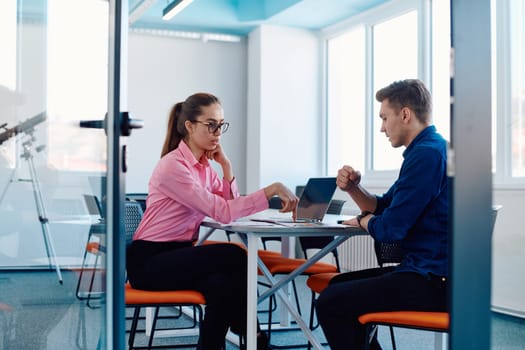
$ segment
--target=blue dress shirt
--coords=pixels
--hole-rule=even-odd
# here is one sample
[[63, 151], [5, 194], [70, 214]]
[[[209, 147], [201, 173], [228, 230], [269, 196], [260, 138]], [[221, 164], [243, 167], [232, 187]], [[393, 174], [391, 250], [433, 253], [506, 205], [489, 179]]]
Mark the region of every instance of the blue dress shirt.
[[368, 223], [368, 230], [372, 237], [378, 241], [387, 243], [400, 242], [407, 254], [401, 263], [395, 271], [413, 271], [424, 275], [433, 274], [439, 276], [448, 276], [448, 224], [449, 192], [446, 168], [446, 160], [447, 144], [445, 139], [437, 133], [435, 126], [429, 126], [422, 131], [409, 145], [403, 153], [404, 160], [397, 180], [388, 191], [381, 196], [377, 196], [377, 205], [374, 215]]

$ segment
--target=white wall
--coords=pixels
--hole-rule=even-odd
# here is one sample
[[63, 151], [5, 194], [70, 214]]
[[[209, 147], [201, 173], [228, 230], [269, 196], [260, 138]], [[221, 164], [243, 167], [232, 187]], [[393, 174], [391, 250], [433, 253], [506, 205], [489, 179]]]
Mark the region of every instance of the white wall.
[[248, 109], [249, 113], [247, 134], [248, 134], [247, 184], [249, 193], [275, 181], [281, 181], [293, 189], [296, 185], [305, 184], [308, 178], [323, 175], [323, 168], [321, 163], [322, 147], [322, 133], [320, 69], [320, 46], [318, 36], [311, 31], [274, 26], [261, 26], [249, 35], [248, 85], [249, 89]]
[[523, 272], [523, 266], [525, 266], [525, 232], [523, 229], [523, 209], [525, 201], [525, 189], [496, 189], [493, 193], [493, 203], [503, 206], [498, 215], [493, 237], [492, 258], [492, 305], [496, 310], [520, 316], [525, 318], [525, 275]]
[[128, 167], [126, 192], [147, 192], [147, 183], [153, 169], [159, 158], [166, 130], [169, 111], [176, 102], [182, 101], [195, 92], [208, 92], [214, 94], [222, 101], [225, 118], [230, 124], [230, 128], [221, 141], [233, 164], [233, 168], [241, 191], [245, 189], [246, 157], [246, 84], [247, 50], [245, 40], [238, 43], [215, 42], [171, 37], [166, 37], [129, 33], [128, 84], [128, 106], [132, 117], [144, 120], [145, 127], [141, 130], [134, 130], [130, 138], [126, 140], [128, 147]]

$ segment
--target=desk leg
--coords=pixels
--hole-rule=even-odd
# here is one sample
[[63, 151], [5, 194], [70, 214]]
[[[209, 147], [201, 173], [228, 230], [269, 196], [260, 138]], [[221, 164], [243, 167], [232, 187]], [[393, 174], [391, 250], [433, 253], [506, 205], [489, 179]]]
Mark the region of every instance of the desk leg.
[[248, 243], [247, 250], [248, 248], [247, 260], [248, 258], [247, 275], [247, 323], [246, 346], [247, 349], [256, 349], [257, 325], [257, 309], [258, 301], [257, 290], [258, 268], [257, 264], [258, 252], [258, 238], [254, 235], [247, 234]]
[[[284, 236], [286, 237], [281, 237], [281, 252], [282, 256], [290, 258], [295, 258], [295, 247], [296, 237]], [[286, 327], [290, 326], [290, 317], [289, 313], [283, 310], [279, 313], [280, 325], [282, 327]], [[293, 299], [290, 291], [291, 287], [290, 282], [281, 288], [289, 298], [291, 300]]]

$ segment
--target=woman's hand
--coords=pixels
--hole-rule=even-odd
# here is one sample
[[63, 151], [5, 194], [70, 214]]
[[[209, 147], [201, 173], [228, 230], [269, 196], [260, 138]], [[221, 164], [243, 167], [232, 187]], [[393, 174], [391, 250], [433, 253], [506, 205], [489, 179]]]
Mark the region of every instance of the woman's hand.
[[277, 196], [281, 198], [282, 208], [278, 211], [283, 212], [292, 212], [292, 217], [295, 221], [296, 217], [297, 205], [299, 200], [297, 196], [290, 190], [285, 186], [282, 183], [276, 182], [264, 188], [265, 193], [268, 200], [273, 196]]
[[220, 164], [222, 166], [223, 166], [230, 163], [230, 161], [220, 144], [217, 144], [215, 148], [213, 150], [209, 150], [205, 151], [205, 155], [209, 160], [213, 160]]
[[223, 171], [223, 175], [226, 180], [230, 182], [232, 181], [234, 177], [230, 160], [229, 159], [220, 144], [216, 144], [218, 145], [212, 150], [205, 151], [205, 155], [209, 160], [213, 160], [217, 162], [217, 163], [221, 165]]

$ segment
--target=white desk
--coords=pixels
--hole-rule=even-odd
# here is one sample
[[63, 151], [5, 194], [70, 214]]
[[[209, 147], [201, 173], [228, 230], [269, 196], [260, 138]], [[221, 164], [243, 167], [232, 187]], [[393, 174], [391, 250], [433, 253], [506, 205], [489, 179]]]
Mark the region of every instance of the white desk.
[[[334, 224], [334, 226], [322, 226], [298, 227], [250, 223], [246, 221], [235, 222], [229, 225], [224, 225], [211, 221], [204, 221], [201, 226], [209, 228], [205, 235], [201, 237], [198, 244], [206, 239], [217, 229], [225, 229], [240, 234], [247, 248], [248, 265], [247, 276], [248, 281], [247, 292], [247, 332], [246, 341], [247, 349], [256, 349], [257, 311], [257, 305], [276, 292], [284, 305], [315, 349], [322, 349], [321, 345], [311, 332], [308, 326], [297, 312], [285, 293], [280, 289], [285, 285], [300, 274], [306, 269], [349, 238], [358, 235], [368, 235], [361, 228], [339, 225], [335, 225], [336, 220], [341, 216], [333, 215], [328, 215], [324, 218], [326, 223]], [[258, 241], [260, 237], [278, 236], [285, 237], [310, 236], [335, 236], [335, 240], [318, 252], [290, 274], [278, 281], [273, 277], [258, 255]], [[273, 287], [268, 290], [257, 298], [257, 289], [258, 271], [258, 266]], [[267, 217], [269, 211], [266, 211], [257, 217]]]

